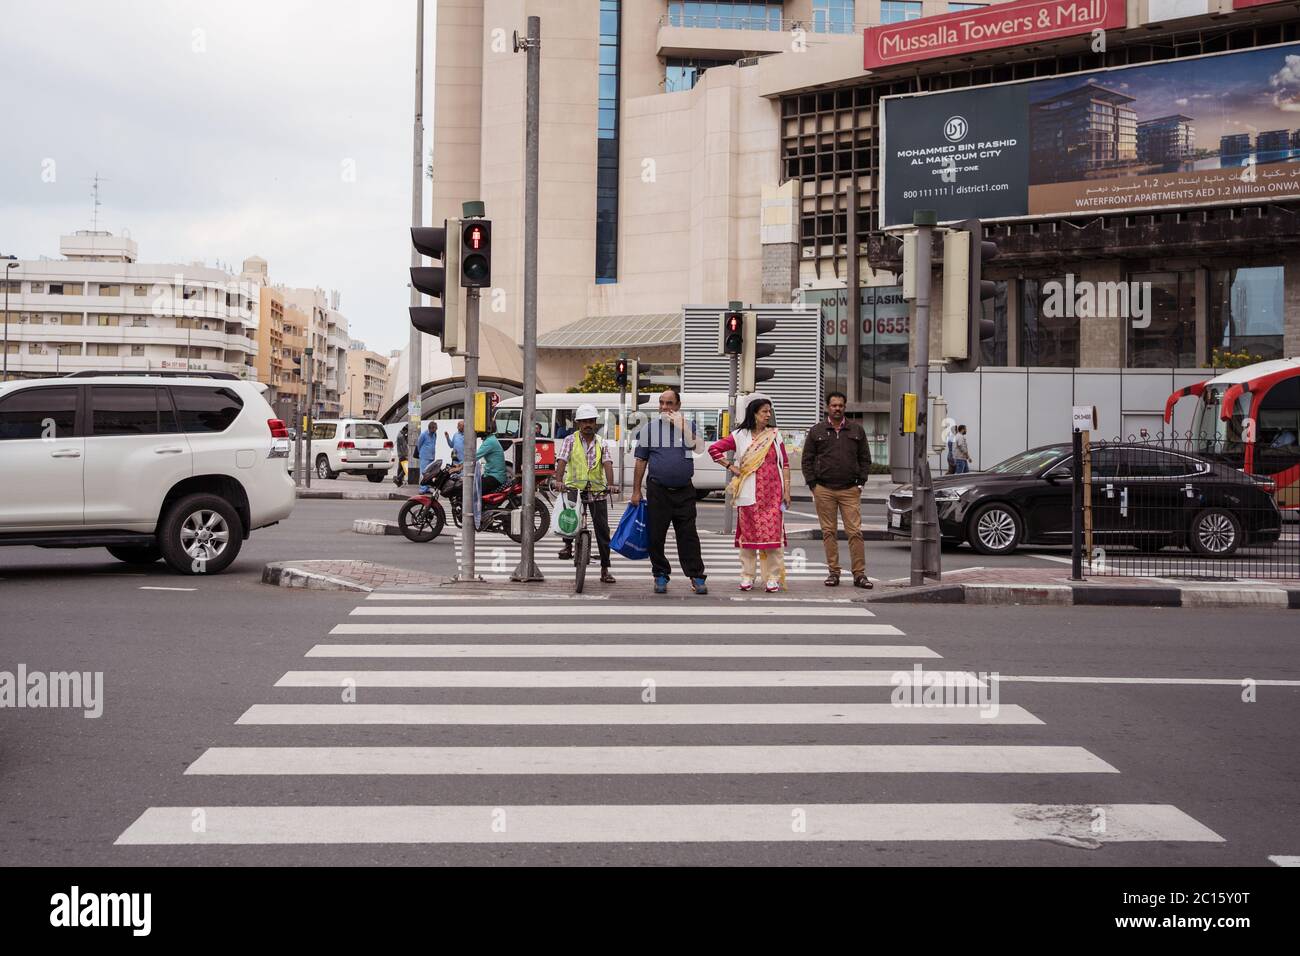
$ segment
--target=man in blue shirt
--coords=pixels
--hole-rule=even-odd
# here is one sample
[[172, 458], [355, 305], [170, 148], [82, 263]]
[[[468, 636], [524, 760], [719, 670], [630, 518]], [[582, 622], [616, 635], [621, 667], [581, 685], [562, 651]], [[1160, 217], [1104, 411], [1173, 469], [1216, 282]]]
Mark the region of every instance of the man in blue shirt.
[[421, 493], [428, 493], [429, 487], [422, 482], [423, 473], [436, 459], [436, 422], [432, 420], [428, 422], [427, 430], [419, 435], [416, 447], [416, 451], [419, 462], [421, 481]]
[[654, 593], [666, 593], [671, 569], [665, 554], [666, 536], [670, 523], [675, 531], [679, 564], [696, 594], [707, 594], [706, 577], [696, 525], [696, 490], [693, 485], [694, 459], [691, 452], [703, 450], [703, 444], [693, 427], [686, 423], [680, 411], [680, 395], [669, 387], [659, 394], [659, 416], [642, 427], [637, 437], [636, 460], [630, 504], [634, 507], [640, 503], [642, 481], [648, 470], [647, 501], [647, 524], [649, 535], [649, 553], [655, 578]]
[[457, 425], [457, 432], [447, 434], [447, 442], [451, 450], [452, 456], [452, 464], [461, 463], [464, 458], [464, 420], [458, 420]]

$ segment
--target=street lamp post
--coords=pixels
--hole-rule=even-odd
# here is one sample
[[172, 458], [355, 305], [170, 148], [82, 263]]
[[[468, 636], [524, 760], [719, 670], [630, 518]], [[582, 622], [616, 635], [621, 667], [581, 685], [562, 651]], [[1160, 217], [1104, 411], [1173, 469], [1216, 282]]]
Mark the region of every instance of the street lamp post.
[[349, 385], [348, 389], [349, 399], [349, 418], [354, 417], [354, 384], [356, 376], [355, 374], [348, 377]]
[[307, 412], [303, 430], [306, 436], [306, 449], [304, 474], [305, 484], [307, 488], [311, 487], [312, 472], [315, 466], [312, 457], [312, 447], [311, 440], [314, 416], [314, 386], [313, 347], [309, 345], [304, 348], [304, 365], [307, 371], [307, 389], [306, 396]]
[[2, 257], [12, 261], [7, 262], [4, 274], [5, 288], [5, 296], [3, 330], [3, 381], [7, 381], [8, 348], [9, 300], [9, 270], [18, 268], [20, 264], [16, 260], [16, 256]]

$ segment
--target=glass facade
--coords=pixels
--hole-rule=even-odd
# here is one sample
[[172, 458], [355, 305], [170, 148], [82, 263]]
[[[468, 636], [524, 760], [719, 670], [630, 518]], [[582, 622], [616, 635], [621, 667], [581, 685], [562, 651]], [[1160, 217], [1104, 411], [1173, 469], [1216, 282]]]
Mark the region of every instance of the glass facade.
[[1207, 350], [1215, 348], [1248, 353], [1252, 361], [1283, 358], [1284, 299], [1283, 266], [1278, 266], [1215, 270], [1210, 273]]
[[881, 13], [881, 24], [887, 24], [900, 23], [921, 18], [922, 14], [922, 3], [918, 0], [882, 0], [880, 5]]
[[[1126, 366], [1132, 368], [1196, 367], [1196, 273], [1192, 271], [1172, 272], [1131, 273], [1127, 280], [1141, 285], [1141, 295], [1150, 320], [1141, 328], [1133, 321], [1128, 322]], [[1130, 312], [1135, 311], [1130, 298]]]
[[813, 0], [813, 31], [817, 33], [847, 34], [854, 32], [854, 0]]
[[665, 92], [673, 92], [692, 89], [707, 69], [717, 66], [731, 65], [734, 61], [728, 60], [668, 57], [665, 63]]
[[[908, 365], [909, 307], [903, 299], [901, 286], [864, 287], [859, 290], [858, 319], [861, 323], [860, 340], [860, 395], [863, 402], [889, 402], [889, 375], [893, 368]], [[804, 302], [819, 307], [822, 320], [822, 372], [824, 392], [837, 390], [848, 393], [850, 330], [851, 317], [847, 303], [847, 289], [810, 290], [804, 293]]]
[[713, 2], [699, 2], [695, 0], [673, 0], [668, 5], [668, 23], [673, 26], [781, 31], [782, 27], [782, 14], [783, 8], [781, 0], [769, 2], [757, 2], [753, 0], [717, 0]]
[[1007, 304], [1010, 284], [1006, 281], [998, 280], [994, 282], [995, 292], [994, 296], [982, 302], [984, 320], [992, 320], [994, 333], [990, 339], [981, 340], [979, 365], [1006, 367], [1009, 359], [1008, 316]]
[[618, 125], [619, 115], [620, 0], [600, 0], [599, 90], [597, 140], [597, 201], [595, 282], [610, 283], [617, 281], [618, 189], [619, 161]]
[[[1080, 319], [1059, 306], [1061, 293], [1052, 296], [1043, 288], [1051, 282], [1065, 283], [1064, 276], [1054, 279], [1026, 279], [1022, 281], [1022, 292], [1019, 329], [1019, 366], [1078, 368], [1080, 353]], [[1048, 305], [1049, 297], [1056, 300], [1053, 305]]]
[[974, 10], [978, 10], [988, 5], [987, 3], [970, 3], [950, 2], [948, 5], [948, 12], [964, 12]]

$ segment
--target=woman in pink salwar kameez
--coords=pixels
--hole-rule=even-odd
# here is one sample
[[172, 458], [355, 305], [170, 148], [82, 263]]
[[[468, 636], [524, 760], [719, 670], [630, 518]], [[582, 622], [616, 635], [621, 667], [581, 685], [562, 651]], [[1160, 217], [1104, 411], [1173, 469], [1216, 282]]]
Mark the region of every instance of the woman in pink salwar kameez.
[[755, 395], [749, 399], [742, 424], [732, 434], [708, 447], [711, 458], [721, 463], [726, 452], [735, 452], [734, 461], [727, 468], [733, 476], [730, 489], [737, 516], [734, 544], [740, 550], [741, 568], [740, 591], [751, 591], [757, 571], [763, 575], [765, 591], [774, 592], [785, 588], [783, 511], [790, 503], [790, 475], [788, 457], [779, 431], [771, 426], [772, 404], [765, 396]]

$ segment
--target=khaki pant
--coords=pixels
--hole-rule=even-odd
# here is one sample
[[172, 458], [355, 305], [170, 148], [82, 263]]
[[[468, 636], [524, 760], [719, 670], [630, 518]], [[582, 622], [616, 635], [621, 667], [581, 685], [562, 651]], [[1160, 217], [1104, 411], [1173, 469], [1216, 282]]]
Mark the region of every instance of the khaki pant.
[[828, 571], [837, 574], [841, 572], [837, 534], [837, 515], [843, 523], [848, 540], [852, 571], [855, 578], [866, 574], [864, 542], [861, 533], [861, 508], [860, 489], [856, 486], [841, 490], [832, 490], [818, 484], [813, 490], [815, 506], [822, 533]]
[[[761, 584], [773, 580], [779, 580], [781, 570], [784, 564], [784, 555], [780, 549], [768, 549], [762, 551], [761, 566]], [[755, 579], [760, 552], [756, 549], [741, 548], [740, 557], [743, 577]]]

